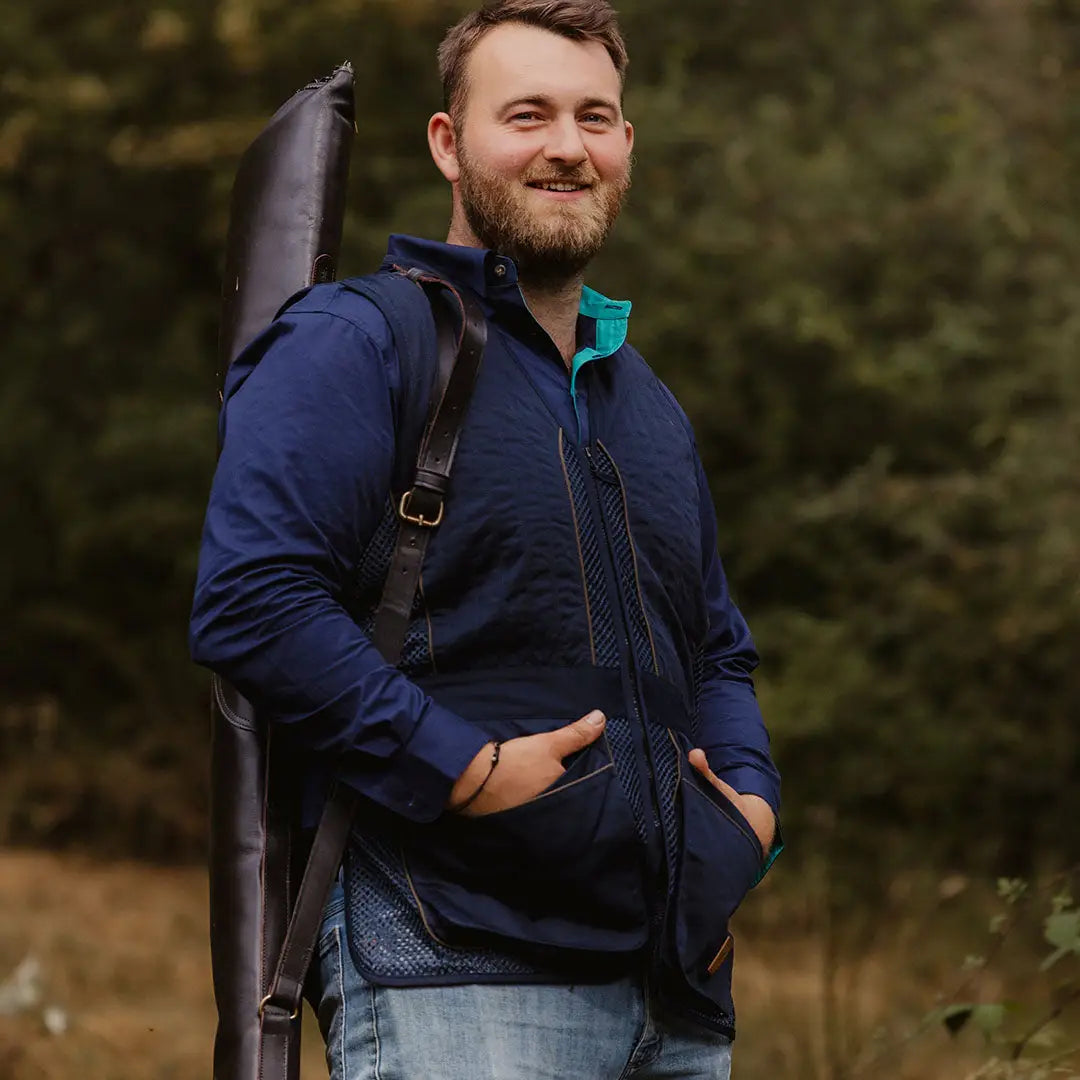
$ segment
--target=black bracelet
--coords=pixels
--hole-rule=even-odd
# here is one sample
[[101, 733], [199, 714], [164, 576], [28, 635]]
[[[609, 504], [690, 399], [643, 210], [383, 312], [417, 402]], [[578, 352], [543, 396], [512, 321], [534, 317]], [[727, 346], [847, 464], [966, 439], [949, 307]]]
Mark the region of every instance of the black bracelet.
[[484, 789], [495, 769], [499, 761], [502, 742], [495, 741], [493, 747], [492, 757], [489, 770], [484, 779], [471, 795], [463, 802], [457, 806], [450, 808], [452, 813], [460, 813], [472, 804]]

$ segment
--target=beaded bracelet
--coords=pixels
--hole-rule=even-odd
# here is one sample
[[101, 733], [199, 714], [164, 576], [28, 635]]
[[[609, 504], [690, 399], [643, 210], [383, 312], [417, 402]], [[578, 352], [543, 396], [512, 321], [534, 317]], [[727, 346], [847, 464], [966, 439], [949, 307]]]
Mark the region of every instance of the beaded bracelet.
[[499, 761], [502, 742], [496, 741], [493, 745], [493, 751], [489, 770], [484, 779], [470, 796], [463, 802], [457, 806], [451, 808], [451, 812], [458, 813], [463, 811], [474, 802], [484, 789], [495, 769]]

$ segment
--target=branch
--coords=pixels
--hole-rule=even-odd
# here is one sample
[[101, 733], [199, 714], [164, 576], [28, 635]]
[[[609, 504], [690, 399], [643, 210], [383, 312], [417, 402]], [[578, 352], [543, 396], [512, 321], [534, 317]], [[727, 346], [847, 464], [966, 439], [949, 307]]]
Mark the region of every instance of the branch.
[[[983, 977], [988, 966], [1003, 948], [1006, 941], [1015, 929], [1023, 910], [1030, 900], [1033, 890], [1029, 890], [1009, 908], [1005, 924], [997, 934], [981, 965], [969, 971], [943, 999], [939, 998], [939, 1005], [943, 1007], [958, 1002], [962, 996], [967, 997], [977, 981]], [[877, 1048], [870, 1058], [855, 1067], [849, 1075], [849, 1080], [855, 1080], [864, 1075], [887, 1054], [893, 1055], [900, 1052], [923, 1035], [931, 1027], [937, 1025], [939, 1019], [932, 1013], [923, 1017], [912, 1031]]]
[[1017, 1061], [1032, 1038], [1045, 1028], [1051, 1022], [1059, 1017], [1072, 1002], [1080, 999], [1080, 985], [1074, 985], [1070, 990], [1055, 1006], [1049, 1013], [1034, 1024], [1020, 1039], [1016, 1044], [1011, 1055], [1011, 1060]]

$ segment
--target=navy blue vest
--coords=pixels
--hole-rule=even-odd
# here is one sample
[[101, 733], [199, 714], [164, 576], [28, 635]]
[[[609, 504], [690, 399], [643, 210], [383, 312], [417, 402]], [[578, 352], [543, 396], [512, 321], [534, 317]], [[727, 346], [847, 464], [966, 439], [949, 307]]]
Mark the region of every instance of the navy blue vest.
[[[582, 447], [548, 410], [511, 338], [493, 324], [446, 501], [445, 518], [431, 540], [402, 663], [403, 670], [437, 700], [499, 740], [550, 730], [600, 707], [609, 719], [603, 738], [568, 760], [559, 781], [523, 806], [474, 819], [447, 815], [428, 825], [411, 824], [371, 806], [359, 815], [346, 864], [348, 936], [355, 963], [371, 982], [390, 985], [598, 978], [644, 967], [670, 1008], [733, 1035], [727, 920], [758, 875], [763, 853], [745, 818], [691, 769], [685, 758], [694, 741], [697, 660], [707, 629], [695, 452], [685, 421], [642, 357], [627, 345], [589, 372], [590, 442]], [[358, 571], [354, 616], [369, 629], [396, 532], [392, 499]]]

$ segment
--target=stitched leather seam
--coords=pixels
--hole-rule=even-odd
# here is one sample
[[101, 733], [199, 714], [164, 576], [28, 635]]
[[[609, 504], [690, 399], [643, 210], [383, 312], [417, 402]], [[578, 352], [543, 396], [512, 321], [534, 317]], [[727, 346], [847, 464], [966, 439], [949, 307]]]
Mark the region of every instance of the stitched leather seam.
[[[261, 839], [262, 849], [259, 863], [260, 891], [262, 899], [258, 916], [259, 922], [259, 980], [260, 994], [265, 994], [269, 989], [268, 968], [267, 969], [266, 913], [268, 905], [266, 864], [267, 858], [267, 848], [266, 843], [267, 831], [268, 801], [264, 797], [261, 809]], [[273, 726], [268, 724], [266, 735], [266, 749], [263, 773], [263, 792], [269, 791], [269, 768], [273, 737]], [[258, 1041], [259, 1051], [259, 1072], [261, 1076], [264, 1067], [263, 1052], [265, 1045], [265, 1039], [261, 1037]]]
[[236, 712], [229, 704], [225, 696], [221, 678], [215, 674], [212, 678], [212, 687], [214, 699], [219, 710], [228, 722], [235, 727], [248, 731], [258, 731], [258, 724], [253, 721], [249, 721]]

